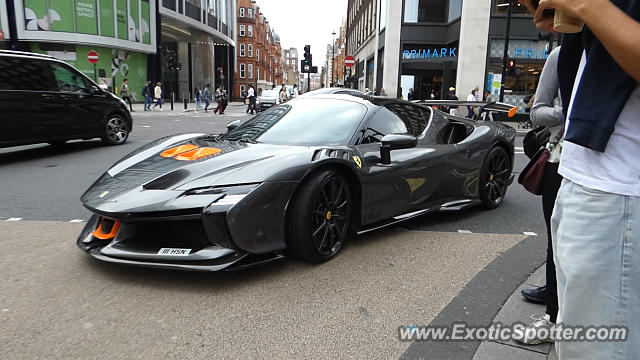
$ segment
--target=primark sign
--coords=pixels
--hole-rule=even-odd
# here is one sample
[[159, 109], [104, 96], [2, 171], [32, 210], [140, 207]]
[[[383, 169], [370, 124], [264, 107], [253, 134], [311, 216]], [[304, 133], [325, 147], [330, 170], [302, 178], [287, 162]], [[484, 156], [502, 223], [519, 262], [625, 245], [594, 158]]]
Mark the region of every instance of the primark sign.
[[443, 60], [444, 57], [448, 60], [454, 60], [457, 56], [457, 47], [444, 47], [440, 48], [416, 49], [409, 49], [403, 51], [403, 60], [413, 59], [436, 60], [434, 59]]

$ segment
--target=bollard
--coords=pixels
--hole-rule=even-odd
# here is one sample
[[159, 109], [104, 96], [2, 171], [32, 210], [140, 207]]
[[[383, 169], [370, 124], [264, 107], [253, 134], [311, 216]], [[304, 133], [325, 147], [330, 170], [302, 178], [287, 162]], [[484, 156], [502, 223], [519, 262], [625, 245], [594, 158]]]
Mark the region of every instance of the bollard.
[[183, 99], [184, 107], [185, 110], [187, 110], [188, 101], [187, 99]]
[[171, 110], [174, 110], [174, 94], [172, 91], [171, 102]]

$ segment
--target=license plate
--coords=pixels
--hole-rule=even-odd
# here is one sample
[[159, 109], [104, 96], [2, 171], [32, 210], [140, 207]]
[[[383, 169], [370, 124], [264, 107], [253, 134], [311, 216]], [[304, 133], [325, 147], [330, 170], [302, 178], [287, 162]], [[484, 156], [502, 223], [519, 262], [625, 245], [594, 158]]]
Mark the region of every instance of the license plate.
[[190, 253], [192, 249], [178, 248], [162, 248], [158, 251], [157, 255], [171, 256], [188, 256]]
[[266, 107], [270, 107], [274, 104], [268, 103], [264, 103], [263, 106]]

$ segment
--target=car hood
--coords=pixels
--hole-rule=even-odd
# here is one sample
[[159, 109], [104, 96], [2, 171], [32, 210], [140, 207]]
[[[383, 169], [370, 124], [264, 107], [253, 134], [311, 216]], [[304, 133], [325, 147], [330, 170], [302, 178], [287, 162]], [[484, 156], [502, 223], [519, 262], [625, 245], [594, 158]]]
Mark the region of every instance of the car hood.
[[[142, 211], [133, 209], [150, 203], [163, 202], [174, 199], [187, 190], [211, 187], [220, 187], [244, 184], [255, 184], [267, 181], [297, 181], [303, 176], [304, 171], [311, 162], [315, 148], [308, 147], [249, 143], [234, 141], [216, 140], [214, 136], [199, 134], [187, 134], [158, 140], [135, 151], [116, 163], [91, 186], [81, 198], [86, 207], [107, 212]], [[218, 153], [195, 160], [179, 160], [180, 152], [171, 155], [170, 150], [185, 146], [199, 150], [204, 148], [215, 149]], [[133, 206], [128, 198], [135, 198], [139, 205]]]

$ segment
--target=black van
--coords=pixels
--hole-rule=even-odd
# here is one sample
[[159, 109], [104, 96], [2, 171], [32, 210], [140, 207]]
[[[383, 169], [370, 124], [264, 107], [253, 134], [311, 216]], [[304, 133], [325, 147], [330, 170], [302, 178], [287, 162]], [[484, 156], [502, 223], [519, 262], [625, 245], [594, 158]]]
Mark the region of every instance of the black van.
[[123, 100], [112, 94], [103, 90], [91, 80], [73, 67], [50, 56], [32, 53], [0, 50], [0, 147], [5, 147], [38, 143], [62, 144], [70, 139], [84, 139], [101, 138], [104, 143], [110, 145], [117, 145], [125, 143], [132, 129], [132, 118]]

